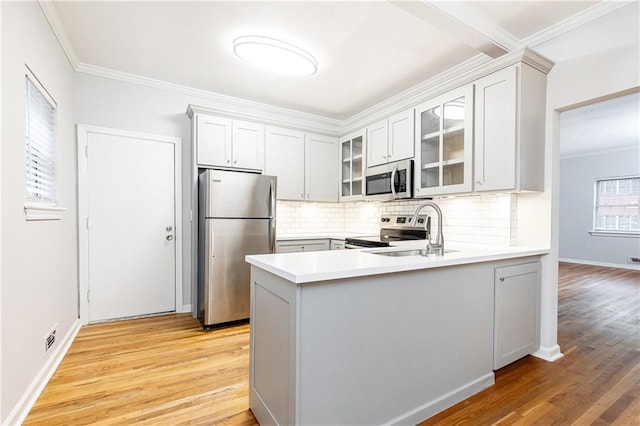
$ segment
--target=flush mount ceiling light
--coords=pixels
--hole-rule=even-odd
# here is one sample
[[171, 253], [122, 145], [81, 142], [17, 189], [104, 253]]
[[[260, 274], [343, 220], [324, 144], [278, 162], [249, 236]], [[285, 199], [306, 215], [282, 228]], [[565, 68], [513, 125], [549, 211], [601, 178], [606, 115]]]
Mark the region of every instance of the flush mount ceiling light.
[[317, 70], [317, 61], [310, 53], [292, 44], [274, 38], [261, 36], [241, 36], [233, 40], [234, 49], [234, 53], [242, 60], [258, 68], [278, 74], [294, 76], [306, 76], [314, 74]]

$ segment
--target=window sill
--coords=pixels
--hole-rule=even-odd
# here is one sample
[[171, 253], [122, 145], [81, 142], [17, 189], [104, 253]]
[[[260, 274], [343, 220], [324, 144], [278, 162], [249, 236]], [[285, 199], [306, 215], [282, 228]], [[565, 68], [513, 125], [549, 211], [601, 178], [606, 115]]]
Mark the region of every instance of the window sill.
[[592, 236], [598, 236], [615, 237], [636, 238], [640, 238], [640, 233], [636, 232], [628, 231], [591, 231], [588, 233]]
[[25, 214], [25, 218], [27, 221], [46, 220], [58, 220], [62, 219], [63, 213], [67, 210], [62, 207], [53, 206], [45, 204], [33, 203], [25, 203], [24, 208]]

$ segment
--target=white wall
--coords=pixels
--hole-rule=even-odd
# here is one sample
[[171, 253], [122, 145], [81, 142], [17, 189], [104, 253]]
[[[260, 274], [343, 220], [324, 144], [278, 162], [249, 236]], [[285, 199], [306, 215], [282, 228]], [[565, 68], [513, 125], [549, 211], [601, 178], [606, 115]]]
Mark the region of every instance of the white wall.
[[183, 305], [191, 304], [190, 258], [191, 254], [191, 229], [189, 219], [189, 209], [191, 197], [189, 183], [191, 155], [190, 151], [191, 139], [190, 121], [186, 114], [188, 103], [204, 104], [205, 100], [172, 91], [159, 89], [81, 73], [74, 73], [74, 123], [93, 125], [181, 138], [182, 142], [183, 196], [182, 228], [183, 242]]
[[[77, 248], [75, 138], [72, 115], [72, 70], [38, 4], [38, 2], [2, 2], [2, 151], [0, 179], [2, 183], [1, 225], [1, 281], [2, 287], [1, 312], [1, 372], [0, 385], [2, 421], [23, 404], [30, 387], [50, 362], [53, 350], [45, 354], [43, 337], [56, 323], [58, 344], [72, 333], [78, 317]], [[26, 62], [57, 102], [57, 134], [59, 161], [58, 173], [60, 205], [67, 209], [62, 220], [26, 222], [23, 208], [26, 190], [25, 161], [25, 119], [24, 82]]]
[[[630, 38], [630, 44], [557, 63], [548, 75], [547, 84], [547, 102], [545, 176], [545, 192], [540, 194], [526, 194], [518, 197], [518, 240], [520, 244], [527, 245], [548, 244], [551, 250], [549, 256], [543, 256], [541, 307], [541, 349], [537, 354], [546, 359], [554, 359], [561, 356], [557, 340], [557, 320], [559, 237], [559, 119], [560, 111], [566, 110], [640, 86], [640, 46]], [[637, 33], [629, 36], [637, 38]]]
[[640, 256], [640, 244], [638, 238], [611, 236], [594, 236], [589, 234], [593, 226], [594, 183], [597, 178], [615, 177], [635, 175], [640, 175], [640, 146], [630, 149], [566, 158], [560, 160], [560, 199], [559, 204], [560, 212], [559, 253], [560, 259], [566, 260], [599, 264], [618, 265], [630, 267], [626, 262], [627, 256]]

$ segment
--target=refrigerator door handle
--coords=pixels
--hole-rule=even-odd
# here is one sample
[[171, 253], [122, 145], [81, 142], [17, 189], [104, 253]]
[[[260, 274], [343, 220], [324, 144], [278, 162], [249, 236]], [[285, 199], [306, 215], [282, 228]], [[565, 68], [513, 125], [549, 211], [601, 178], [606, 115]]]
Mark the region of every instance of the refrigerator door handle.
[[269, 194], [270, 200], [270, 210], [269, 214], [270, 218], [269, 223], [269, 253], [275, 253], [276, 226], [275, 209], [276, 211], [276, 197], [273, 178], [270, 182], [270, 190]]
[[211, 258], [215, 257], [214, 252], [214, 227], [212, 222], [210, 220], [210, 225], [209, 234], [207, 238], [208, 246], [208, 254], [210, 258]]

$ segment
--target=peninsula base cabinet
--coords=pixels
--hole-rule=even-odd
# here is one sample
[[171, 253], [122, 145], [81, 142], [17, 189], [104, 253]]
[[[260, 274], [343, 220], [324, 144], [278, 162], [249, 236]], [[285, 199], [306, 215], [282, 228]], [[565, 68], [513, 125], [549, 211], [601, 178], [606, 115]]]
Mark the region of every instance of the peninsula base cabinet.
[[[250, 408], [261, 425], [331, 425], [416, 424], [494, 384], [494, 277], [505, 278], [508, 296], [519, 300], [506, 320], [510, 320], [534, 292], [532, 271], [540, 256], [528, 256], [516, 260], [510, 259], [364, 276], [296, 283], [252, 263], [251, 272]], [[528, 306], [523, 313], [530, 314], [532, 308]], [[524, 324], [525, 320], [516, 318], [516, 323]], [[531, 326], [526, 331], [531, 335]]]
[[523, 357], [536, 351], [539, 347], [539, 335], [541, 271], [541, 262], [531, 262], [517, 265], [495, 268], [495, 292], [494, 369], [499, 369]]

